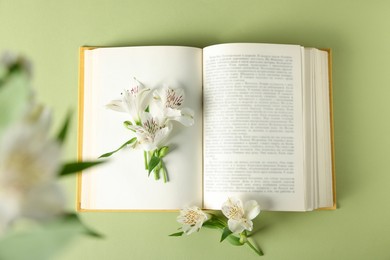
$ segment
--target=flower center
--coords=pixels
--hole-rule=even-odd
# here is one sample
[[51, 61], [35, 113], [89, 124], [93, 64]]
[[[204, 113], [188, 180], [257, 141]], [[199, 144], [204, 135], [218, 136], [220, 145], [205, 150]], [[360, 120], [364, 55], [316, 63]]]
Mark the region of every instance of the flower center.
[[185, 218], [184, 223], [192, 226], [196, 224], [200, 216], [196, 211], [190, 209], [185, 216]]
[[167, 98], [166, 102], [165, 107], [169, 108], [173, 108], [174, 109], [178, 108], [182, 105], [183, 101], [183, 96], [181, 95], [177, 95], [175, 91], [172, 89], [168, 89], [167, 92]]
[[45, 177], [44, 175], [45, 171], [44, 165], [40, 164], [37, 160], [34, 155], [27, 152], [22, 151], [18, 153], [14, 152], [9, 155], [8, 160], [5, 165], [5, 172], [7, 172], [7, 175], [3, 177], [8, 185], [12, 186], [15, 188], [25, 189], [35, 184], [43, 181]]
[[156, 121], [153, 118], [148, 120], [144, 123], [144, 126], [143, 124], [145, 130], [149, 133], [153, 135], [157, 132], [160, 128]]
[[[127, 89], [125, 90], [127, 94], [131, 94], [134, 98], [135, 97], [138, 95], [139, 91], [139, 87], [138, 85], [133, 87], [129, 90]], [[123, 93], [120, 94], [123, 95]]]
[[138, 85], [134, 87], [130, 90], [130, 93], [134, 96], [136, 96], [138, 94], [139, 90], [139, 86]]
[[236, 205], [234, 205], [230, 207], [228, 213], [227, 211], [227, 216], [229, 219], [233, 219], [237, 220], [242, 218], [243, 214], [242, 209]]

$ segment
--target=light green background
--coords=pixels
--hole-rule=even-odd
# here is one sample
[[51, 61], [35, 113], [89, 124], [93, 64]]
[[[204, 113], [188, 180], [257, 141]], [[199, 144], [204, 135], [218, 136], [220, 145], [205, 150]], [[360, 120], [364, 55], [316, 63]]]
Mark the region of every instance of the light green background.
[[[338, 209], [334, 211], [299, 213], [262, 212], [255, 222], [257, 232], [254, 237], [265, 253], [264, 259], [390, 259], [390, 174], [389, 170], [390, 124], [389, 120], [390, 70], [390, 1], [342, 1], [266, 0], [216, 1], [206, 0], [190, 1], [178, 0], [158, 1], [134, 0], [130, 1], [72, 0], [62, 1], [46, 0], [0, 0], [0, 51], [9, 50], [25, 54], [34, 62], [35, 68], [34, 84], [37, 90], [39, 99], [53, 108], [55, 112], [57, 127], [68, 109], [77, 110], [78, 47], [82, 45], [154, 45], [159, 44], [205, 46], [216, 43], [237, 42], [289, 43], [320, 47], [333, 48], [333, 76]], [[56, 260], [81, 259], [258, 259], [247, 247], [234, 247], [229, 244], [218, 242], [219, 233], [213, 230], [205, 230], [186, 238], [174, 238], [166, 236], [177, 229], [176, 213], [85, 213], [81, 215], [85, 222], [106, 236], [103, 240], [80, 236], [56, 256]], [[71, 159], [76, 157], [76, 126], [74, 122], [67, 145], [65, 157]], [[74, 208], [76, 178], [70, 177], [63, 181], [69, 195], [69, 207]]]

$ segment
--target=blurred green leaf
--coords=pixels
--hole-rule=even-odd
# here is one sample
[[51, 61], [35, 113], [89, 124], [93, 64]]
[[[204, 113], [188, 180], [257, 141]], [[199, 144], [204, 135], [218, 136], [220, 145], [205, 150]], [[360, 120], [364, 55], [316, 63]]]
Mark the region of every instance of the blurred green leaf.
[[60, 131], [57, 136], [57, 140], [62, 144], [65, 141], [66, 137], [70, 122], [71, 118], [71, 112], [68, 112], [67, 116], [66, 117], [62, 127], [61, 127]]
[[2, 238], [0, 241], [0, 259], [5, 260], [28, 260], [33, 259], [46, 260], [53, 259], [59, 251], [68, 245], [76, 236], [84, 234], [90, 235], [94, 237], [102, 237], [102, 236], [84, 225], [80, 220], [76, 214], [67, 214], [47, 224], [21, 231], [15, 231]]
[[100, 164], [106, 162], [104, 161], [86, 161], [84, 162], [73, 162], [64, 164], [61, 170], [60, 171], [59, 176], [62, 176], [70, 174], [76, 173], [89, 168]]
[[98, 238], [103, 238], [103, 236], [95, 231], [91, 229], [82, 222], [77, 214], [73, 213], [67, 213], [62, 217], [63, 223], [68, 223], [73, 222], [77, 224], [80, 224], [83, 228], [82, 233], [83, 233], [90, 236]]
[[0, 88], [3, 87], [12, 76], [15, 73], [20, 72], [24, 69], [27, 69], [25, 68], [24, 68], [20, 60], [19, 61], [7, 66], [3, 66], [3, 64], [0, 64]]

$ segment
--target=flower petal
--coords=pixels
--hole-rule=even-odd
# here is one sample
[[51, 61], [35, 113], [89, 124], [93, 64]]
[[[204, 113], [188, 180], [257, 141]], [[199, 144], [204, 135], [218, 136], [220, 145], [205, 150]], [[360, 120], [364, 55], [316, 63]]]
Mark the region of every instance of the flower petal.
[[174, 117], [180, 117], [182, 115], [181, 110], [171, 108], [167, 107], [169, 108], [166, 108], [164, 112], [165, 112], [165, 116], [169, 118]]
[[23, 199], [21, 203], [21, 214], [26, 217], [41, 220], [49, 220], [54, 217], [62, 213], [65, 207], [65, 201], [66, 203], [65, 195], [59, 184], [53, 182], [48, 183], [43, 183], [31, 188]]
[[163, 97], [164, 97], [166, 92], [166, 88], [164, 87], [160, 88], [158, 88], [153, 91], [153, 98], [155, 101], [159, 101], [161, 102]]
[[112, 100], [112, 101], [107, 104], [106, 103], [106, 108], [116, 111], [121, 112], [126, 112], [128, 111], [124, 109], [123, 105], [122, 100]]
[[12, 222], [18, 217], [19, 217], [20, 209], [18, 200], [18, 196], [15, 194], [7, 192], [3, 190], [0, 195], [0, 236], [4, 234]]
[[251, 220], [244, 218], [241, 219], [241, 224], [244, 229], [250, 231], [252, 231], [253, 227], [253, 222]]
[[31, 104], [30, 110], [26, 116], [25, 120], [25, 124], [26, 123], [30, 125], [30, 127], [34, 128], [34, 131], [39, 137], [44, 139], [47, 138], [52, 120], [52, 114], [50, 110], [46, 107], [42, 106], [44, 105]]
[[241, 200], [233, 197], [232, 198], [228, 198], [228, 200], [222, 205], [221, 209], [223, 214], [229, 219], [235, 219], [237, 220], [242, 218], [244, 214], [244, 210], [243, 209]]
[[112, 100], [111, 102], [106, 105], [106, 107], [115, 111], [123, 112], [127, 112], [130, 116], [130, 121], [133, 123], [139, 123], [140, 119], [140, 114], [146, 110], [148, 104], [149, 98], [148, 100], [149, 95], [148, 93], [150, 89], [144, 87], [140, 82], [135, 79], [135, 86], [132, 88], [123, 90], [122, 94], [121, 99]]
[[187, 108], [183, 108], [181, 111], [180, 116], [174, 117], [171, 119], [179, 122], [182, 124], [187, 127], [192, 126], [194, 123], [194, 113], [191, 109]]
[[168, 123], [166, 127], [163, 128], [158, 130], [155, 134], [154, 140], [154, 144], [158, 147], [161, 147], [164, 143], [165, 139], [166, 140], [170, 133], [172, 129], [172, 125]]
[[123, 106], [126, 112], [128, 112], [130, 115], [132, 120], [135, 122], [139, 120], [139, 111], [143, 111], [142, 110], [138, 105], [137, 98], [127, 90], [125, 90], [122, 94], [122, 100]]
[[0, 185], [12, 187], [17, 186], [17, 189], [26, 189], [38, 183], [50, 181], [56, 178], [60, 162], [61, 148], [59, 143], [54, 140], [49, 139], [48, 135], [49, 133], [50, 114], [47, 110], [37, 109], [31, 106], [31, 111], [25, 115], [24, 119], [10, 126], [3, 135], [0, 141], [0, 173]]
[[228, 226], [230, 230], [234, 233], [242, 233], [240, 232], [244, 231], [245, 227], [242, 225], [242, 221], [241, 220], [229, 219], [228, 222]]
[[251, 220], [255, 218], [260, 212], [260, 207], [256, 200], [249, 200], [251, 201], [247, 201], [244, 206], [245, 217], [249, 220]]

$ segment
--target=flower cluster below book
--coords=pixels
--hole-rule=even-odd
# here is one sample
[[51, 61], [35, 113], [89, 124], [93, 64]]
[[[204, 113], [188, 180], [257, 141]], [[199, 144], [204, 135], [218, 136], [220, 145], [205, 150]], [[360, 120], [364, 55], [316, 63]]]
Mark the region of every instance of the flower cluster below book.
[[170, 236], [176, 236], [189, 235], [199, 230], [203, 227], [222, 230], [220, 242], [225, 240], [229, 241], [232, 245], [239, 246], [246, 244], [257, 254], [261, 256], [263, 253], [259, 247], [255, 247], [248, 239], [250, 236], [249, 232], [253, 230], [253, 224], [252, 220], [257, 217], [260, 212], [260, 207], [256, 200], [247, 201], [244, 205], [240, 199], [232, 197], [222, 204], [221, 213], [217, 211], [204, 211], [199, 208], [200, 207], [194, 206], [182, 209], [179, 216], [177, 217], [177, 221], [182, 225], [179, 229], [183, 231], [171, 234]]

